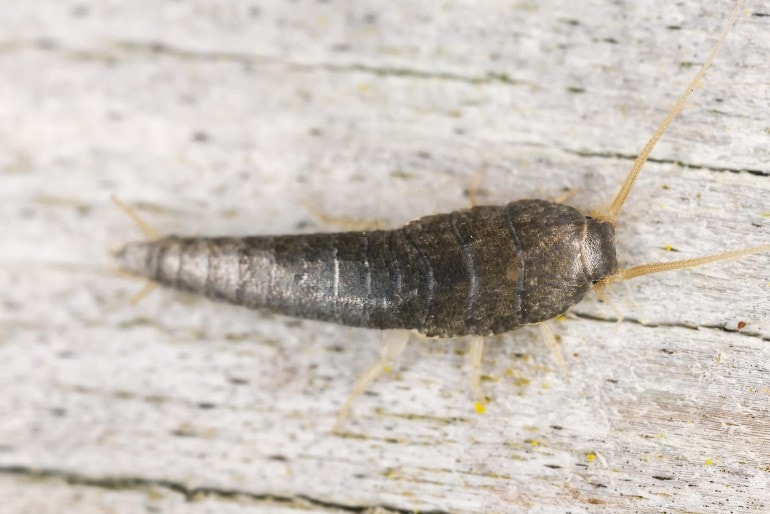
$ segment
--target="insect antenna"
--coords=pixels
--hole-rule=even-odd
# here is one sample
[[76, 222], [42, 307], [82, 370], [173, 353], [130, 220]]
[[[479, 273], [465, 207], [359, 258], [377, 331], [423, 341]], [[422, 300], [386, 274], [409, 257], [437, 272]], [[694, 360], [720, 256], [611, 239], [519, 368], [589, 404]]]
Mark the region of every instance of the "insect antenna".
[[728, 23], [708, 57], [688, 85], [685, 90], [660, 124], [635, 160], [627, 177], [613, 202], [609, 207], [594, 214], [594, 217], [614, 224], [643, 167], [652, 151], [667, 129], [682, 110], [689, 96], [707, 71], [735, 22], [743, 5], [743, 0], [738, 0], [733, 11]]
[[639, 265], [624, 269], [620, 269], [613, 275], [599, 281], [597, 285], [604, 285], [611, 282], [627, 280], [645, 275], [670, 271], [695, 267], [719, 261], [736, 259], [753, 254], [766, 252], [770, 252], [770, 244], [767, 244], [758, 246], [730, 251], [712, 255], [682, 260], [660, 263], [652, 263]]
[[[677, 101], [660, 124], [635, 160], [627, 177], [611, 205], [603, 211], [598, 212], [594, 217], [614, 224], [643, 167], [655, 146], [667, 129], [682, 110], [689, 96], [707, 71], [736, 21], [743, 4], [743, 0], [738, 0], [726, 26], [707, 58]], [[694, 267], [720, 261], [740, 258], [748, 255], [770, 251], [770, 244], [725, 252], [717, 254], [689, 259], [662, 263], [652, 263], [639, 265], [619, 270], [614, 274], [601, 280], [597, 283], [599, 295], [603, 294], [602, 286], [612, 282], [626, 280], [645, 275]]]

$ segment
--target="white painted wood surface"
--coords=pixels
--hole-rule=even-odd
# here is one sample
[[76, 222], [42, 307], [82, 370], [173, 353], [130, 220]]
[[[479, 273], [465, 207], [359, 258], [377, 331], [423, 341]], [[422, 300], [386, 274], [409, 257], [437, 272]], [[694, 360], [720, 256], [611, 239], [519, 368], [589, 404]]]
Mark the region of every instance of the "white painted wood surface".
[[[463, 344], [449, 341], [410, 346], [397, 370], [358, 401], [342, 435], [330, 434], [337, 410], [357, 376], [377, 356], [378, 332], [274, 317], [161, 290], [134, 307], [127, 300], [141, 285], [113, 273], [108, 250], [141, 235], [108, 200], [113, 192], [134, 205], [163, 233], [238, 234], [331, 230], [304, 206], [310, 204], [331, 215], [377, 218], [393, 226], [422, 215], [465, 207], [474, 173], [484, 170], [483, 201], [499, 203], [526, 197], [554, 198], [569, 188], [581, 189], [570, 202], [584, 209], [611, 199], [635, 155], [713, 44], [732, 7], [726, 2], [511, 2], [347, 1], [49, 1], [0, 3], [0, 342], [0, 494], [3, 512], [324, 512], [371, 512], [377, 508], [408, 512], [762, 512], [770, 509], [770, 279], [769, 256], [627, 282], [609, 292], [627, 320], [616, 334], [608, 310], [590, 297], [557, 326], [570, 377], [565, 382], [534, 330], [524, 329], [486, 345], [484, 391], [493, 398], [486, 415], [474, 414]], [[692, 256], [770, 241], [770, 2], [750, 1], [708, 77], [653, 155], [618, 225], [619, 255], [628, 264]]]

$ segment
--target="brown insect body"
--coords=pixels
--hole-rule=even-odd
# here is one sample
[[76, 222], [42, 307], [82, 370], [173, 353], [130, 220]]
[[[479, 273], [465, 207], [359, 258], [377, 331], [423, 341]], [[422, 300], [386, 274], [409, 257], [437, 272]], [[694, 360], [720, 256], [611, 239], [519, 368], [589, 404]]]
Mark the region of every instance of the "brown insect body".
[[485, 206], [420, 218], [397, 230], [237, 238], [169, 238], [127, 245], [117, 256], [124, 268], [165, 285], [251, 308], [265, 309], [279, 314], [379, 329], [414, 329], [428, 336], [449, 337], [468, 335], [484, 336], [508, 332], [524, 324], [537, 323], [557, 316], [582, 299], [595, 283], [617, 272], [613, 224], [585, 216], [570, 206], [539, 200], [522, 200], [503, 206]]

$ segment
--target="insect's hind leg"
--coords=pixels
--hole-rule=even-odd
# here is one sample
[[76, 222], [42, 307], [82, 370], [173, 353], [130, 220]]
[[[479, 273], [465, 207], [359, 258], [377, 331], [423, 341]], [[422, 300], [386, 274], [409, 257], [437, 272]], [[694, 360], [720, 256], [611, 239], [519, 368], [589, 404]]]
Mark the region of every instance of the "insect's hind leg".
[[387, 330], [382, 333], [381, 347], [379, 359], [368, 368], [364, 373], [360, 375], [353, 389], [345, 401], [338, 414], [333, 431], [338, 431], [340, 424], [344, 418], [348, 416], [353, 402], [371, 386], [378, 377], [390, 370], [392, 366], [402, 353], [411, 336], [411, 332], [407, 330]]
[[341, 230], [350, 231], [364, 231], [387, 230], [390, 226], [385, 221], [378, 219], [361, 218], [346, 216], [334, 216], [327, 213], [317, 207], [309, 200], [304, 200], [300, 203], [323, 223], [333, 226]]

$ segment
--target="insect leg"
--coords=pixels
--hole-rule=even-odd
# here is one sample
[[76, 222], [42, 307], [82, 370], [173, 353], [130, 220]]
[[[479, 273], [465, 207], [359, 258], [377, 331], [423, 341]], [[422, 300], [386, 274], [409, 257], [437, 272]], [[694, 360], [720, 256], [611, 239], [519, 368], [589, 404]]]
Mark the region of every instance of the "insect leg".
[[385, 230], [390, 228], [386, 222], [376, 219], [358, 218], [350, 216], [333, 216], [323, 211], [317, 207], [309, 200], [302, 200], [300, 203], [316, 217], [324, 223], [346, 231], [362, 231]]
[[480, 381], [480, 369], [483, 355], [484, 341], [484, 337], [473, 337], [469, 342], [469, 356], [471, 363], [471, 387], [476, 399], [475, 402], [475, 409], [479, 414], [483, 414], [486, 410], [486, 400], [481, 390]]
[[554, 198], [553, 202], [561, 204], [581, 191], [578, 187], [573, 189], [570, 189], [561, 194]]
[[616, 333], [619, 329], [623, 320], [623, 315], [616, 306], [610, 299], [606, 293], [605, 286], [602, 284], [596, 284], [594, 287], [594, 292], [599, 300], [603, 302], [611, 311], [616, 317], [617, 321], [615, 327], [615, 331]]
[[341, 422], [349, 413], [353, 401], [366, 391], [377, 378], [384, 373], [389, 372], [392, 366], [401, 354], [405, 347], [411, 336], [411, 332], [406, 330], [387, 330], [382, 333], [381, 347], [379, 359], [366, 370], [358, 379], [352, 391], [348, 396], [338, 414], [333, 431], [337, 431]]
[[568, 375], [567, 368], [560, 349], [558, 346], [557, 340], [547, 320], [538, 325], [541, 334], [544, 340], [551, 351], [553, 357], [561, 371], [565, 381], [568, 381]]
[[468, 189], [468, 195], [470, 207], [474, 207], [478, 205], [478, 196], [480, 191], [482, 191], [481, 185], [484, 179], [484, 173], [483, 169], [479, 169], [475, 174], [470, 185]]

